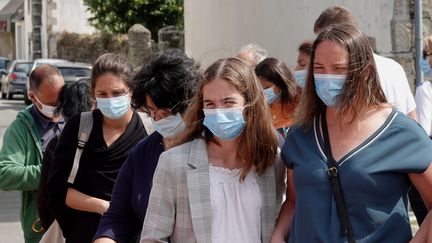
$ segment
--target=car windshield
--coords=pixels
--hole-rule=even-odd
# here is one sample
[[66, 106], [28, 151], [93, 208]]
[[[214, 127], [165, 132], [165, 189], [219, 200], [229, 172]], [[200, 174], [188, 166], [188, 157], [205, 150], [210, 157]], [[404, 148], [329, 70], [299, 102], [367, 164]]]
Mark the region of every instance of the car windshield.
[[0, 59], [0, 69], [6, 69], [8, 64], [8, 60], [2, 59]]
[[90, 77], [91, 75], [91, 69], [87, 68], [81, 68], [63, 67], [59, 67], [59, 69], [63, 76], [83, 77]]
[[31, 63], [16, 63], [14, 67], [14, 72], [21, 72], [26, 73], [27, 77], [28, 76], [31, 70], [33, 63], [29, 62]]

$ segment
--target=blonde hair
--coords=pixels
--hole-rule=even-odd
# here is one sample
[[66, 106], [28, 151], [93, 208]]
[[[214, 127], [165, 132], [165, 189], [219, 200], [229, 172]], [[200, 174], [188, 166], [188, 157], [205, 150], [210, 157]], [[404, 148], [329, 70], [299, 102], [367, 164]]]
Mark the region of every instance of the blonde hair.
[[423, 57], [424, 59], [427, 55], [428, 54], [432, 53], [432, 35], [430, 35], [424, 38], [423, 54], [422, 52], [423, 55]]
[[244, 119], [246, 123], [243, 131], [240, 137], [239, 150], [239, 156], [245, 161], [240, 176], [240, 180], [243, 181], [253, 166], [258, 174], [262, 174], [268, 167], [272, 165], [276, 157], [278, 142], [278, 138], [271, 122], [269, 110], [267, 105], [259, 82], [254, 73], [245, 62], [237, 58], [228, 58], [226, 59], [220, 59], [207, 68], [202, 79], [198, 84], [196, 93], [184, 115], [183, 119], [186, 125], [186, 129], [184, 133], [180, 135], [174, 144], [177, 145], [191, 141], [197, 138], [202, 138], [203, 131], [206, 142], [215, 141], [211, 132], [203, 124], [204, 115], [203, 110], [203, 87], [209, 83], [216, 79], [223, 79], [236, 87], [245, 100]]

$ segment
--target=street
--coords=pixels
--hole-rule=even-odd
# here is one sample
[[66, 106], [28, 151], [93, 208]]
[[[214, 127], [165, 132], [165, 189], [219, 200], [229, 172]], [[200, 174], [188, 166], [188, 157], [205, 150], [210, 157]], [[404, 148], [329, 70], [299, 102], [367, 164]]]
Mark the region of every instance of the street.
[[[20, 201], [18, 192], [8, 192], [0, 190], [0, 243], [20, 243], [24, 242], [23, 236], [20, 223], [19, 214], [19, 209]], [[4, 132], [11, 122], [15, 119], [17, 112], [25, 107], [23, 100], [16, 98], [23, 98], [17, 95], [14, 100], [8, 100], [0, 99], [0, 147], [3, 142], [3, 136]]]

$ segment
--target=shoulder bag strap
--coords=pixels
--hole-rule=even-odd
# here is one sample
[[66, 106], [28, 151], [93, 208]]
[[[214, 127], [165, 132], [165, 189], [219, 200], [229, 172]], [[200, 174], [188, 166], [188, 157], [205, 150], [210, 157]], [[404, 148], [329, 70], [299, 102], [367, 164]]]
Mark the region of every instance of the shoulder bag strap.
[[93, 118], [92, 113], [93, 112], [89, 111], [87, 112], [83, 112], [81, 113], [79, 129], [78, 136], [78, 143], [74, 158], [73, 165], [69, 176], [67, 182], [73, 184], [75, 180], [78, 170], [80, 162], [80, 160], [83, 150], [84, 147], [89, 138], [93, 125]]
[[321, 117], [321, 124], [323, 136], [324, 146], [324, 151], [326, 155], [327, 159], [327, 164], [328, 168], [327, 172], [331, 183], [333, 194], [336, 204], [338, 215], [341, 222], [342, 231], [346, 236], [349, 243], [356, 243], [354, 236], [352, 227], [346, 208], [343, 196], [339, 179], [339, 175], [338, 166], [332, 155], [326, 120], [326, 114], [324, 110]]

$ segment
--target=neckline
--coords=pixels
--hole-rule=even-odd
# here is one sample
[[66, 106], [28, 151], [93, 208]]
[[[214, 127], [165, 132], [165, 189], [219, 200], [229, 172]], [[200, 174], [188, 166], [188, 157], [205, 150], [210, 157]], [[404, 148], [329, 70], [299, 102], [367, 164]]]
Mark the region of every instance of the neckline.
[[219, 166], [215, 166], [210, 163], [209, 166], [210, 170], [216, 172], [217, 174], [221, 174], [236, 178], [240, 176], [241, 172], [241, 168], [237, 168], [231, 169], [224, 167]]
[[[367, 138], [362, 142], [344, 155], [339, 160], [335, 161], [338, 166], [341, 166], [343, 163], [366, 147], [380, 136], [393, 120], [397, 116], [397, 111], [393, 108], [391, 112], [386, 119], [382, 125]], [[319, 147], [320, 152], [325, 159], [327, 164], [328, 159], [324, 152], [324, 141], [323, 136], [320, 131], [321, 124], [322, 114], [315, 118], [314, 123], [314, 127], [317, 144]]]

